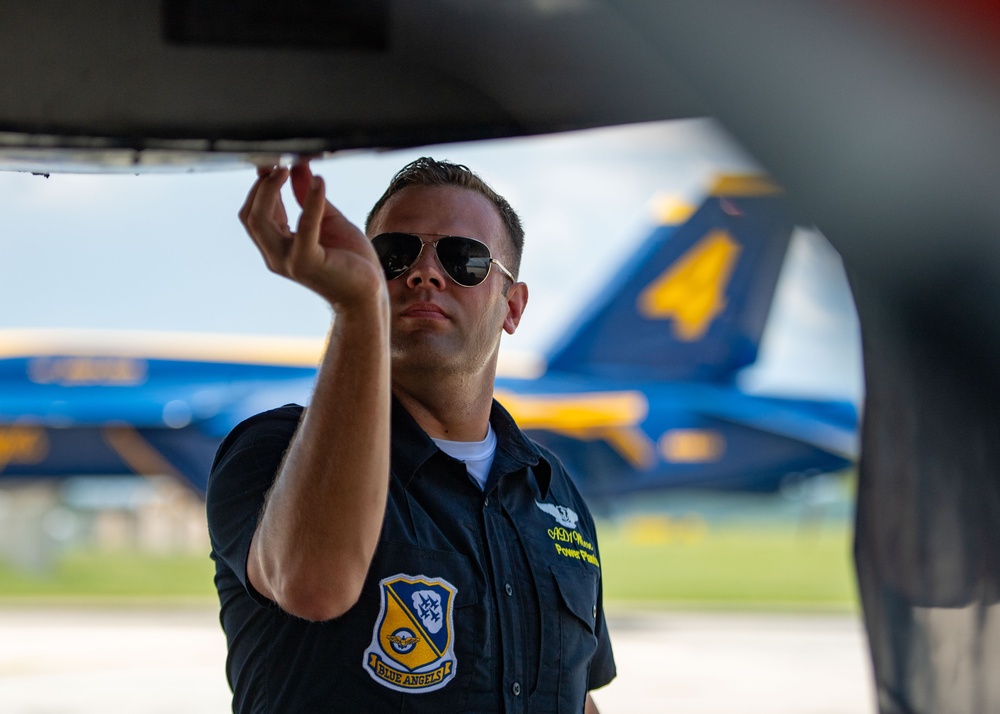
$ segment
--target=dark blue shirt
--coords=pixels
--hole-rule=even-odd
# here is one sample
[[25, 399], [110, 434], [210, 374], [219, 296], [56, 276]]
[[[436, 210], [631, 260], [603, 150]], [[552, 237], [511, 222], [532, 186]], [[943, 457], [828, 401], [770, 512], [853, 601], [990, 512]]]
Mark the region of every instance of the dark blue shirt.
[[303, 410], [292, 405], [258, 415], [238, 425], [220, 447], [208, 485], [208, 514], [222, 621], [229, 645], [227, 672], [237, 713], [408, 712], [583, 712], [586, 692], [610, 682], [616, 671], [603, 613], [600, 558], [592, 516], [557, 458], [523, 436], [506, 411], [495, 402], [490, 420], [499, 442], [485, 490], [480, 490], [461, 463], [441, 451], [395, 400], [392, 415], [391, 474], [384, 526], [359, 602], [339, 619], [320, 623], [308, 622], [287, 614], [254, 590], [245, 573], [249, 546], [265, 499]]

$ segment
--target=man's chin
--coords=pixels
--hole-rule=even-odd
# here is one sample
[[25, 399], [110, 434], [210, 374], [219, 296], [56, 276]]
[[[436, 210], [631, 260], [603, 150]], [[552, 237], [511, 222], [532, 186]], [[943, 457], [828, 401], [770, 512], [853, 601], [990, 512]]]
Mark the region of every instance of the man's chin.
[[455, 346], [442, 339], [433, 339], [434, 336], [423, 336], [423, 339], [408, 339], [404, 345], [393, 343], [391, 356], [394, 369], [405, 368], [410, 370], [431, 371], [436, 371], [449, 368], [456, 359], [459, 353]]

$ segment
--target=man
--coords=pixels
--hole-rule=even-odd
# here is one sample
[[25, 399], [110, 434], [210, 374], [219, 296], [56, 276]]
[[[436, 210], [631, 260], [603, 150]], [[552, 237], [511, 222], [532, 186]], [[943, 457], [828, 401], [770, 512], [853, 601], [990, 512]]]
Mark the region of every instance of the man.
[[[401, 169], [368, 217], [366, 236], [325, 199], [324, 183], [305, 165], [261, 171], [239, 215], [270, 269], [311, 289], [328, 301], [336, 315], [308, 410], [290, 405], [252, 418], [237, 427], [219, 449], [208, 486], [208, 509], [222, 621], [229, 645], [227, 668], [236, 712], [597, 712], [587, 691], [610, 682], [616, 672], [602, 609], [600, 566], [592, 517], [556, 458], [525, 438], [492, 396], [501, 334], [515, 332], [528, 299], [527, 286], [516, 279], [524, 233], [510, 205], [465, 167], [424, 158]], [[279, 192], [289, 175], [302, 212], [296, 232], [290, 230]]]

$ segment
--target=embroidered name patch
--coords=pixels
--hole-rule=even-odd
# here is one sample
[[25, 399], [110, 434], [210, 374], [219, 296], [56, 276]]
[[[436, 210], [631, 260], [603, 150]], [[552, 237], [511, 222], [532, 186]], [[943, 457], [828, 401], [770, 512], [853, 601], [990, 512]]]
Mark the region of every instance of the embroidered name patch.
[[457, 661], [454, 654], [453, 609], [457, 588], [443, 579], [397, 574], [380, 581], [380, 610], [373, 632], [372, 642], [364, 652], [364, 667], [376, 682], [397, 691], [419, 693], [433, 691], [444, 687], [455, 675]]
[[600, 563], [594, 553], [594, 547], [592, 543], [586, 540], [577, 528], [579, 520], [578, 514], [566, 507], [560, 505], [544, 503], [536, 501], [536, 507], [553, 517], [559, 525], [546, 531], [548, 535], [553, 541], [556, 552], [561, 556], [583, 561], [600, 568]]

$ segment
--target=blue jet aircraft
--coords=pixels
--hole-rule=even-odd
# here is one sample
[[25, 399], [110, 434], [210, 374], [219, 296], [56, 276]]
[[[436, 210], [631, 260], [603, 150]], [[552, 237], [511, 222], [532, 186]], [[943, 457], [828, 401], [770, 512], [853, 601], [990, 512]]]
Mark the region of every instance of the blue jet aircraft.
[[[792, 230], [779, 188], [761, 176], [721, 176], [699, 206], [675, 206], [548, 355], [546, 371], [535, 378], [499, 377], [495, 394], [530, 435], [560, 455], [586, 496], [600, 502], [628, 492], [677, 487], [773, 491], [787, 478], [836, 471], [849, 466], [856, 453], [857, 411], [852, 403], [751, 395], [737, 388], [737, 373], [754, 362]], [[229, 337], [190, 339], [164, 335], [105, 335], [7, 331], [0, 334], [0, 478], [138, 474], [174, 475], [203, 495], [216, 446], [239, 421], [257, 412], [289, 402], [307, 403], [323, 344], [310, 340]]]

